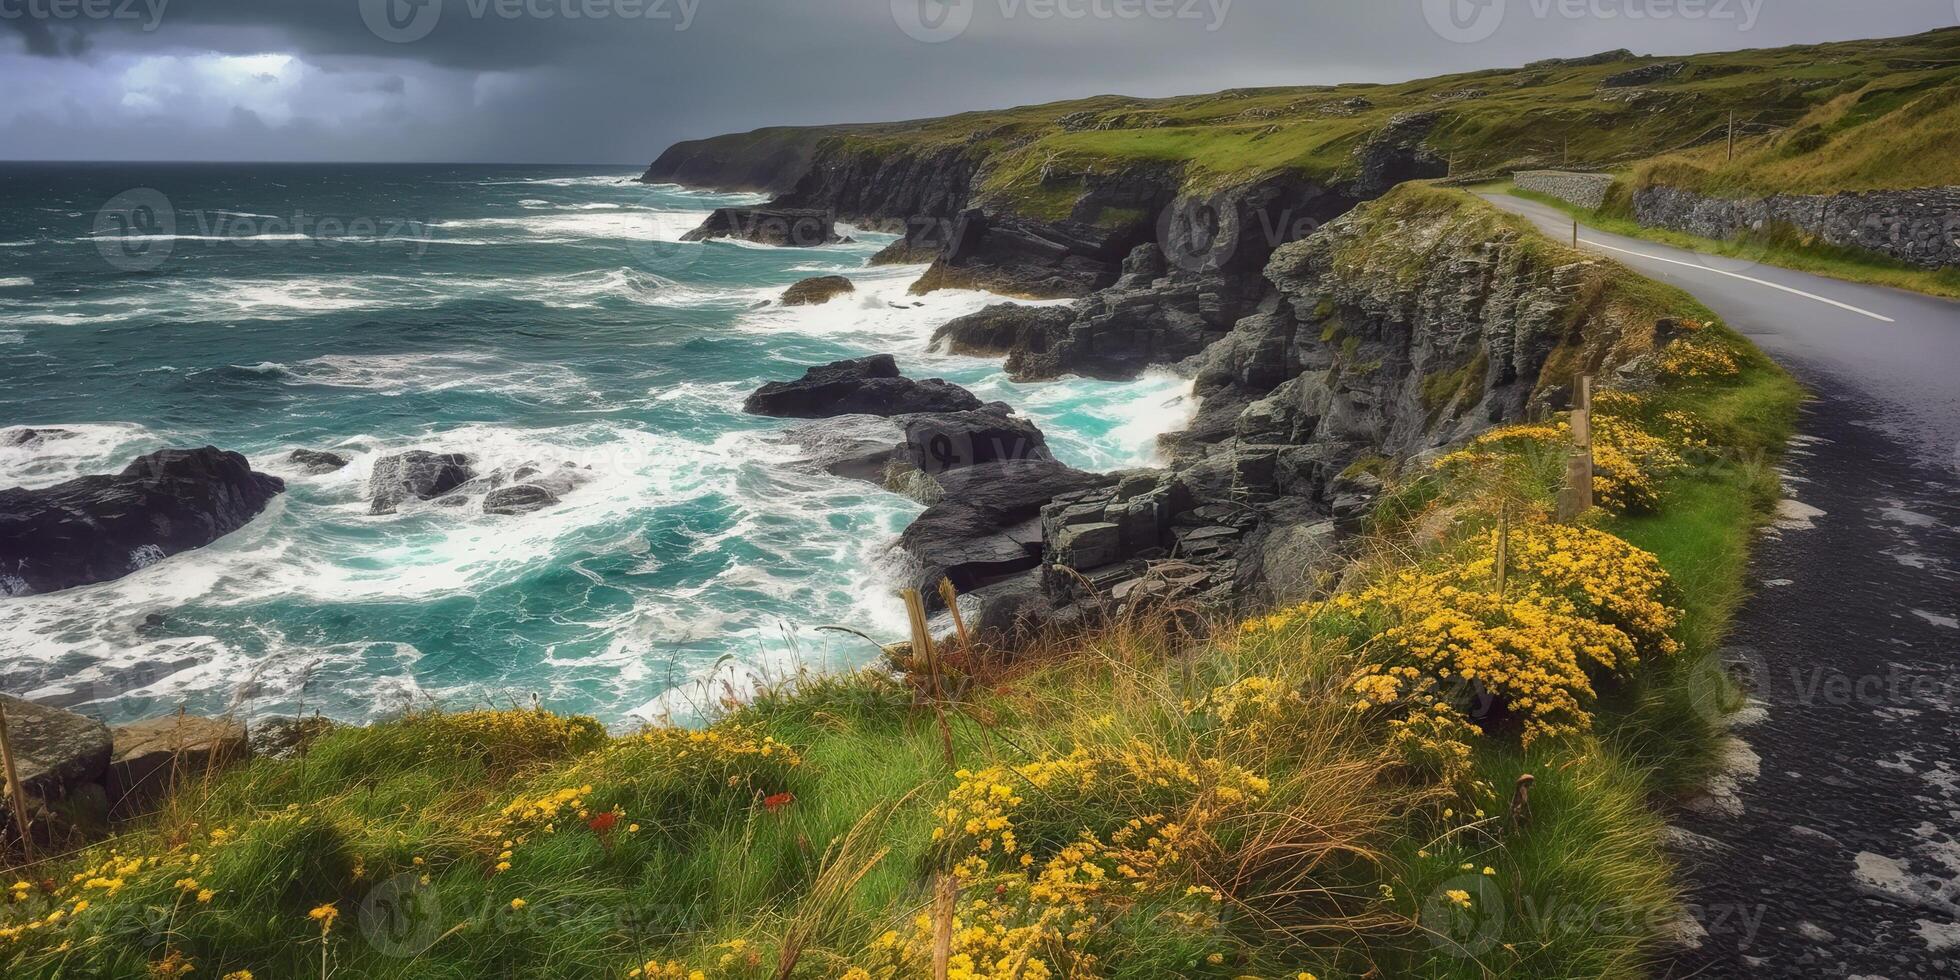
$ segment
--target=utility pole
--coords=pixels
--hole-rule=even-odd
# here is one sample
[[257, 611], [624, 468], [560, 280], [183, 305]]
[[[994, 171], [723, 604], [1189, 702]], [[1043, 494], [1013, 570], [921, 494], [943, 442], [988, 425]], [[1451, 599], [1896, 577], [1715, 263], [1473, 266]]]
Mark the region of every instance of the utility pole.
[[1732, 162], [1734, 158], [1735, 142], [1735, 111], [1731, 109], [1728, 115], [1727, 150], [1727, 159]]

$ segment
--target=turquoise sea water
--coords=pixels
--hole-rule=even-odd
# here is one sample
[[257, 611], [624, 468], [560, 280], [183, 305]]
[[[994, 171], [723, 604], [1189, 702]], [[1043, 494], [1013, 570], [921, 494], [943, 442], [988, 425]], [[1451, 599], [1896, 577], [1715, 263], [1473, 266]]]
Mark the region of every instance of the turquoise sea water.
[[[910, 375], [948, 377], [1037, 420], [1064, 461], [1100, 470], [1148, 462], [1156, 434], [1183, 423], [1186, 385], [1165, 375], [1123, 385], [1079, 380], [1010, 384], [995, 362], [928, 353], [927, 338], [940, 323], [998, 299], [969, 291], [906, 296], [919, 267], [865, 267], [889, 236], [855, 233], [857, 243], [806, 250], [677, 241], [715, 206], [760, 199], [638, 184], [625, 168], [0, 164], [0, 426], [61, 427], [72, 436], [0, 452], [0, 486], [43, 486], [83, 473], [111, 471], [157, 447], [217, 444], [288, 480], [289, 492], [245, 530], [112, 583], [46, 596], [0, 598], [0, 690], [69, 702], [114, 721], [174, 710], [313, 711], [357, 721], [413, 703], [530, 702], [623, 722], [672, 715], [754, 677], [865, 662], [868, 643], [813, 628], [836, 622], [894, 639], [904, 631], [890, 548], [918, 505], [865, 484], [801, 472], [771, 436], [784, 423], [741, 415], [740, 399], [757, 385], [836, 358], [890, 350]], [[517, 518], [422, 506], [370, 517], [361, 493], [374, 458], [412, 448], [475, 453], [479, 467], [574, 461], [597, 475], [556, 508]], [[175, 225], [151, 223], [104, 254], [95, 232], [104, 202], [141, 187], [166, 200]], [[853, 276], [860, 292], [818, 308], [755, 308], [796, 280], [831, 272]], [[308, 477], [283, 460], [299, 447], [336, 451], [354, 460], [339, 473]]]

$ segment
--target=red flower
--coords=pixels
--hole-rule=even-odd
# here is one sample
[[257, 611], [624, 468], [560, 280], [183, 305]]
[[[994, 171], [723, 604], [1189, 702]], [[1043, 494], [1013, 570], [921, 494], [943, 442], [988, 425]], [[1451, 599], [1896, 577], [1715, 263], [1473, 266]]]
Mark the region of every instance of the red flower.
[[595, 816], [588, 821], [588, 825], [595, 833], [604, 834], [613, 828], [618, 820], [618, 814], [609, 811]]
[[786, 791], [766, 797], [763, 801], [764, 805], [772, 814], [796, 801], [792, 793]]

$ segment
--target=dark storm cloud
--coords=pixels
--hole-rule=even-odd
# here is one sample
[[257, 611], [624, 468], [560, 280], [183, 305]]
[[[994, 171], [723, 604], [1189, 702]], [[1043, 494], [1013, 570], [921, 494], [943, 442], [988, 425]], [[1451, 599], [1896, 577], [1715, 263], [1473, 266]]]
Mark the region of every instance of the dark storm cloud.
[[[17, 157], [645, 161], [675, 139], [774, 124], [905, 118], [1110, 92], [1152, 96], [1261, 85], [1393, 80], [1622, 47], [1657, 53], [1706, 51], [1909, 33], [1956, 25], [1955, 0], [1223, 0], [962, 0], [921, 10], [914, 0], [442, 0], [274, 0], [0, 0], [0, 17], [17, 41], [0, 32], [0, 83], [11, 95], [0, 109], [0, 153]], [[128, 17], [31, 16], [35, 3], [127, 7]]]

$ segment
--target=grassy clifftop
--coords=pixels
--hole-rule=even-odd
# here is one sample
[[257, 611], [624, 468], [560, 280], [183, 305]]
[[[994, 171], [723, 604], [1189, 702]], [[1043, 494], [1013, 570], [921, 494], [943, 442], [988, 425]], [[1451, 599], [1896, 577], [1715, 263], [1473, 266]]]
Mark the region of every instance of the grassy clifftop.
[[[847, 978], [978, 977], [1635, 976], [1644, 971], [1678, 909], [1652, 800], [1690, 787], [1712, 759], [1725, 683], [1714, 649], [1741, 585], [1747, 538], [1773, 494], [1772, 461], [1794, 415], [1795, 385], [1686, 296], [1601, 261], [1577, 317], [1674, 324], [1627, 340], [1648, 359], [1647, 383], [1599, 396], [1603, 510], [1576, 527], [1546, 521], [1568, 436], [1549, 423], [1495, 431], [1441, 461], [1397, 472], [1339, 596], [1193, 636], [1168, 619], [1140, 618], [1008, 664], [952, 642], [932, 682], [915, 661], [771, 692], [706, 729], [609, 736], [588, 721], [526, 711], [428, 714], [329, 735], [298, 760], [265, 760], [179, 792], [165, 812], [115, 841], [0, 878], [0, 972], [8, 976], [414, 977]], [[1383, 241], [1414, 221], [1528, 228], [1461, 193], [1408, 185], [1370, 208]], [[1548, 264], [1596, 261], [1534, 238]], [[1506, 514], [1510, 557], [1500, 576], [1493, 552]], [[1523, 775], [1533, 777], [1528, 806], [1513, 806]]]
[[[1355, 177], [1357, 149], [1396, 120], [1417, 113], [1436, 114], [1424, 146], [1463, 175], [1548, 166], [1612, 168], [1687, 150], [1670, 168], [1705, 167], [1717, 150], [1691, 151], [1724, 142], [1731, 111], [1752, 146], [1745, 158], [1707, 178], [1706, 183], [1739, 188], [1862, 189], [1960, 183], [1960, 154], [1954, 153], [1954, 92], [1960, 84], [1960, 29], [1909, 37], [1675, 57], [1638, 57], [1625, 52], [1390, 84], [1246, 89], [1160, 100], [1108, 96], [893, 124], [764, 131], [685, 144], [693, 154], [794, 140], [810, 147], [831, 136], [851, 150], [884, 154], [961, 146], [988, 157], [978, 188], [984, 200], [1039, 209], [1083, 173], [1110, 173], [1132, 166], [1173, 167], [1190, 190], [1240, 184], [1277, 173], [1337, 181]], [[1816, 148], [1819, 137], [1832, 144], [1829, 153], [1794, 152], [1792, 146]]]

